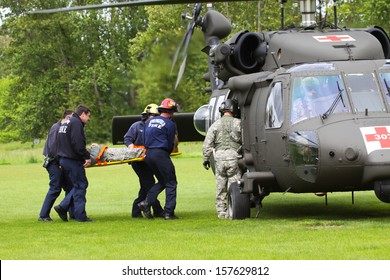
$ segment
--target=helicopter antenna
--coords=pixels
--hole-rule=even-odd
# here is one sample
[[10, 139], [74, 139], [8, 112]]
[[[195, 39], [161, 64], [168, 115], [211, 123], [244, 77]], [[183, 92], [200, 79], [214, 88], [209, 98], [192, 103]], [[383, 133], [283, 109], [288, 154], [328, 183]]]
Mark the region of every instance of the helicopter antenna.
[[[319, 13], [319, 22], [322, 22], [322, 1], [320, 0], [318, 0], [319, 6], [318, 5]], [[322, 27], [321, 28], [322, 30]]]
[[279, 29], [283, 30], [284, 28], [284, 3], [288, 2], [286, 1], [288, 0], [280, 0], [281, 4], [281, 12], [280, 10], [281, 14], [281, 28]]
[[336, 29], [338, 25], [337, 12], [337, 8], [336, 4], [337, 0], [332, 1], [334, 2], [333, 11], [334, 9], [334, 25]]

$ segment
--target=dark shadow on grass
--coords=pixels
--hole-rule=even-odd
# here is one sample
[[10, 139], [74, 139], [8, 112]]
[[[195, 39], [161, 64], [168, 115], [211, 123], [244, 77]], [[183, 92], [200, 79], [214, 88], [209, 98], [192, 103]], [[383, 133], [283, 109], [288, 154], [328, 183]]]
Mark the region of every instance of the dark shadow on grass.
[[[106, 214], [92, 215], [92, 213], [90, 218], [97, 222], [101, 221], [104, 222], [124, 222], [154, 220], [163, 220], [163, 218], [161, 218], [147, 219], [146, 217], [142, 218], [132, 218], [130, 213], [117, 213], [113, 214]], [[210, 212], [210, 210], [201, 210], [197, 211], [176, 211], [175, 214], [176, 215], [181, 219], [187, 220], [192, 219], [192, 220], [196, 219], [196, 220], [213, 218], [217, 219], [217, 214], [213, 212]]]
[[[329, 205], [314, 203], [290, 203], [286, 204], [265, 204], [263, 208], [260, 208], [260, 212], [257, 218], [264, 219], [306, 219], [308, 218], [324, 220], [360, 220], [377, 218], [381, 219], [390, 217], [390, 206], [386, 209], [382, 207], [375, 207], [371, 204], [366, 204], [362, 203], [358, 205], [354, 204], [336, 203]], [[255, 217], [257, 213], [257, 209], [252, 209], [251, 217]], [[382, 202], [378, 202], [379, 205]]]

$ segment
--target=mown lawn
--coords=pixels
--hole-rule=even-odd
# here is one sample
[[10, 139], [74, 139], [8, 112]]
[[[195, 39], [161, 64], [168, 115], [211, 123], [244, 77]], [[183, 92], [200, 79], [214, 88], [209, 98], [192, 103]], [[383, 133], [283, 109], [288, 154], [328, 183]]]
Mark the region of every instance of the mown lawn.
[[[183, 155], [174, 159], [179, 183], [176, 214], [181, 218], [174, 221], [139, 219], [130, 218], [131, 205], [138, 191], [138, 180], [131, 167], [126, 164], [106, 167], [88, 168], [87, 175], [90, 183], [87, 195], [87, 212], [93, 223], [62, 222], [53, 210], [51, 215], [55, 223], [37, 222], [39, 211], [48, 187], [48, 174], [41, 166], [40, 147], [32, 149], [32, 156], [24, 154], [25, 160], [32, 157], [39, 159], [39, 163], [25, 163], [19, 158], [17, 163], [0, 164], [0, 259], [5, 260], [136, 260], [337, 260], [390, 260], [390, 218], [390, 206], [379, 201], [372, 192], [355, 192], [355, 204], [351, 205], [351, 195], [347, 193], [329, 193], [327, 207], [324, 199], [310, 194], [272, 194], [264, 200], [258, 218], [254, 208], [250, 219], [233, 221], [217, 219], [214, 205], [215, 187], [213, 172], [204, 170], [198, 145], [183, 146]], [[0, 163], [3, 152], [0, 148]], [[164, 194], [159, 198], [164, 202]]]

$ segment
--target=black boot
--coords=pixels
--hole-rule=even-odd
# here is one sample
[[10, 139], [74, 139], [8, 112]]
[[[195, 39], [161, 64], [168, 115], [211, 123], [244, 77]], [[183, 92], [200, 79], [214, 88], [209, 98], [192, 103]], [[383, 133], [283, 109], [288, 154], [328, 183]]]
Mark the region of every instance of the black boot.
[[151, 207], [145, 200], [141, 202], [137, 204], [137, 205], [148, 219], [153, 219], [153, 216], [151, 212]]

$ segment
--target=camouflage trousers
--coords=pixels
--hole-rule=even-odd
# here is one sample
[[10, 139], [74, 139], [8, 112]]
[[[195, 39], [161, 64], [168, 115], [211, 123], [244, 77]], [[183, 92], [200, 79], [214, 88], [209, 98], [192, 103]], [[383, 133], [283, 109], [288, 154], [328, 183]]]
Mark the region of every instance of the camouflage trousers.
[[241, 172], [238, 166], [237, 159], [233, 159], [229, 160], [216, 160], [215, 165], [216, 187], [216, 209], [218, 213], [218, 217], [223, 218], [224, 215], [227, 216], [227, 202], [228, 188], [231, 183], [239, 181], [241, 177]]

